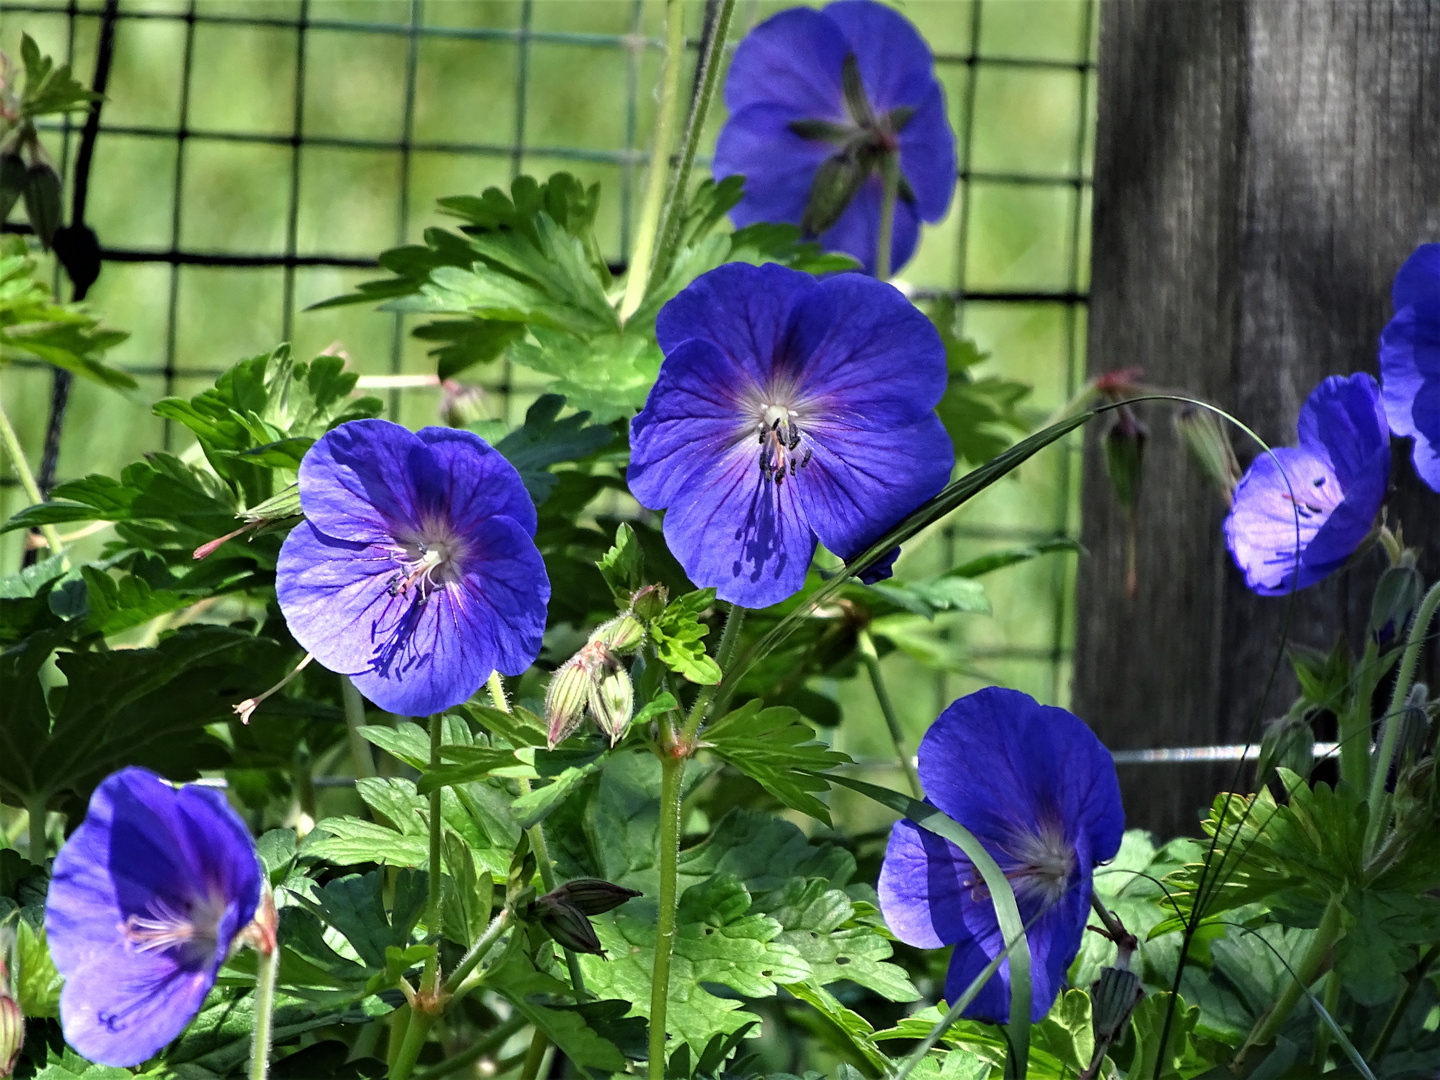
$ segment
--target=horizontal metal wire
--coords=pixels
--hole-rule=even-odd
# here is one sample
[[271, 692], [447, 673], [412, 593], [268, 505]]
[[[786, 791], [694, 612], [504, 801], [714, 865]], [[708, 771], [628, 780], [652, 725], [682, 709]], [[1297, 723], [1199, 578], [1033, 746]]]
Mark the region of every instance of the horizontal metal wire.
[[[1258, 745], [1227, 744], [1222, 745], [1111, 751], [1116, 765], [1189, 763], [1257, 760], [1261, 751]], [[843, 768], [845, 772], [868, 771], [885, 771], [899, 767], [894, 759], [860, 760]], [[314, 777], [311, 782], [316, 788], [347, 788], [355, 786], [356, 778], [340, 776]], [[200, 778], [192, 783], [201, 786], [222, 789], [229, 787], [225, 777]], [[1315, 743], [1314, 751], [1315, 757], [1326, 757], [1335, 753], [1338, 744], [1329, 742]], [[912, 757], [912, 765], [918, 762]]]

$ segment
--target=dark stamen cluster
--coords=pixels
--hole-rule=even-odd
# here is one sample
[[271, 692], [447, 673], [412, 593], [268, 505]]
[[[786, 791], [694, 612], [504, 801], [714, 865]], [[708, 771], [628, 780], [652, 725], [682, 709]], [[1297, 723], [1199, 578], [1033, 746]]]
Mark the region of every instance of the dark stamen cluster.
[[758, 426], [758, 440], [761, 447], [758, 458], [762, 480], [773, 480], [777, 485], [782, 484], [786, 475], [795, 476], [797, 469], [808, 465], [812, 456], [812, 449], [806, 445], [802, 456], [796, 454], [801, 442], [801, 435], [796, 421], [776, 418], [768, 426], [762, 421]]

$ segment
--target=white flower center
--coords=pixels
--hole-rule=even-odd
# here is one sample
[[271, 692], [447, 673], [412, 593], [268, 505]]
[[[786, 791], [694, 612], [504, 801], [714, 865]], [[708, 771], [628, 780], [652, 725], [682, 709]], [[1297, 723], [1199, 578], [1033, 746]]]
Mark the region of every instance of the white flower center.
[[465, 545], [448, 530], [428, 529], [413, 537], [397, 537], [398, 545], [392, 549], [392, 559], [402, 567], [388, 582], [388, 592], [392, 597], [410, 594], [412, 590], [422, 602], [431, 592], [448, 584], [459, 577], [457, 563]]
[[1065, 839], [1063, 828], [1049, 822], [1041, 822], [1038, 832], [1017, 832], [1004, 852], [1010, 857], [1005, 873], [1017, 893], [1040, 894], [1043, 906], [1048, 907], [1060, 899], [1068, 890], [1077, 862], [1075, 850]]
[[220, 927], [229, 905], [226, 895], [216, 889], [190, 900], [183, 910], [178, 910], [160, 897], [153, 898], [143, 914], [130, 914], [120, 926], [120, 931], [137, 952], [152, 952], [182, 948], [188, 961], [207, 960], [213, 956], [219, 939]]
[[813, 454], [809, 445], [802, 446], [802, 436], [799, 425], [800, 413], [786, 404], [773, 402], [760, 402], [757, 408], [757, 431], [760, 447], [758, 459], [762, 480], [773, 480], [776, 485], [782, 484], [787, 474], [794, 478], [798, 469], [808, 465]]

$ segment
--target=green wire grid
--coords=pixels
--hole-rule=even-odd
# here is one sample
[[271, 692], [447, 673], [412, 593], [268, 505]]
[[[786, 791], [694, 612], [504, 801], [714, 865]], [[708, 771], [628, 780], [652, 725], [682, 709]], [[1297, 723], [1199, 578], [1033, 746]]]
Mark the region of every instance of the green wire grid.
[[[467, 0], [122, 0], [115, 15], [116, 60], [97, 141], [88, 222], [101, 239], [105, 266], [89, 300], [111, 323], [136, 334], [113, 358], [141, 380], [143, 398], [196, 393], [235, 360], [289, 339], [303, 355], [340, 338], [363, 376], [434, 372], [407, 318], [354, 309], [304, 315], [303, 308], [371, 276], [379, 249], [417, 240], [422, 225], [443, 223], [432, 199], [563, 168], [602, 185], [605, 254], [619, 263], [629, 246], [636, 187], [643, 180], [662, 44], [657, 0], [471, 2]], [[947, 221], [927, 229], [920, 254], [901, 274], [918, 300], [948, 295], [958, 301], [960, 328], [994, 353], [991, 368], [1035, 384], [1038, 413], [1067, 400], [1082, 380], [1096, 0], [913, 0], [902, 8], [932, 43], [958, 137], [961, 182]], [[1068, 697], [1074, 559], [1051, 555], [989, 581], [997, 617], [959, 622], [951, 630], [980, 672], [1055, 702]], [[909, 558], [918, 573], [941, 569], [985, 550], [1077, 531], [1076, 448], [1056, 449], [978, 501]], [[117, 470], [145, 449], [181, 449], [178, 432], [104, 391], [77, 383], [61, 447], [60, 477]], [[22, 29], [90, 80], [102, 2], [0, 3], [0, 45], [16, 57]], [[26, 446], [39, 456], [51, 377], [44, 367], [16, 363], [2, 377]], [[541, 384], [531, 373], [501, 365], [483, 385], [494, 411], [516, 422]], [[978, 677], [927, 673], [935, 695], [913, 695], [905, 723], [916, 732]], [[433, 421], [436, 390], [389, 390], [390, 415], [412, 425]], [[74, 118], [44, 125], [41, 138], [68, 173], [80, 121]], [[787, 4], [741, 0], [732, 39]], [[0, 486], [0, 513], [14, 513], [20, 496], [7, 477]], [[897, 680], [921, 675], [904, 657], [886, 661]], [[705, 4], [687, 3], [692, 53]], [[18, 538], [4, 537], [0, 559], [8, 569], [18, 561]], [[368, 81], [345, 66], [356, 56], [377, 65]]]

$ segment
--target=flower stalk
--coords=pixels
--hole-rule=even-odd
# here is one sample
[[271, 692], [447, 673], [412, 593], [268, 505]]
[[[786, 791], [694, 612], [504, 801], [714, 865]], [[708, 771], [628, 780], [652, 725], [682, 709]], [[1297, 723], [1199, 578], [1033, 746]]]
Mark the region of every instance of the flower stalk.
[[39, 793], [30, 802], [28, 809], [28, 827], [30, 854], [30, 861], [37, 866], [43, 866], [48, 855], [47, 825], [48, 821], [48, 793]]
[[878, 654], [873, 639], [867, 630], [861, 629], [858, 634], [858, 651], [865, 666], [890, 735], [899, 763], [907, 778], [911, 794], [917, 799], [922, 797], [920, 783], [910, 754], [906, 751], [900, 722], [882, 675]]
[[626, 284], [620, 311], [622, 324], [639, 308], [645, 294], [654, 254], [669, 170], [670, 151], [674, 141], [677, 116], [679, 82], [684, 50], [684, 6], [681, 0], [666, 0], [666, 56], [661, 78], [657, 120], [649, 170], [634, 247], [631, 252]]
[[1389, 797], [1385, 784], [1394, 754], [1402, 716], [1421, 653], [1428, 638], [1430, 625], [1440, 605], [1440, 582], [1436, 582], [1424, 596], [1411, 627], [1383, 727], [1382, 741], [1371, 772], [1368, 805], [1369, 812], [1364, 849], [1367, 856], [1374, 852], [1388, 815]]
[[662, 780], [659, 823], [660, 887], [650, 1009], [648, 1080], [664, 1080], [666, 1069], [666, 1024], [671, 962], [675, 937], [678, 906], [678, 858], [681, 833], [681, 796], [686, 757], [668, 753], [661, 757]]
[[279, 950], [272, 937], [268, 942], [269, 948], [257, 949], [256, 985], [254, 1006], [255, 1012], [249, 1080], [266, 1080], [272, 1041], [274, 1005], [279, 962]]
[[377, 772], [370, 746], [358, 730], [365, 725], [365, 706], [361, 694], [348, 677], [341, 676], [342, 695], [346, 720], [347, 738], [353, 766], [357, 779], [375, 777]]
[[[22, 489], [31, 505], [40, 506], [46, 501], [28, 464], [17, 434], [10, 422], [2, 404], [0, 404], [0, 439], [13, 466]], [[58, 531], [50, 524], [38, 526], [52, 555], [64, 555], [64, 546]]]

